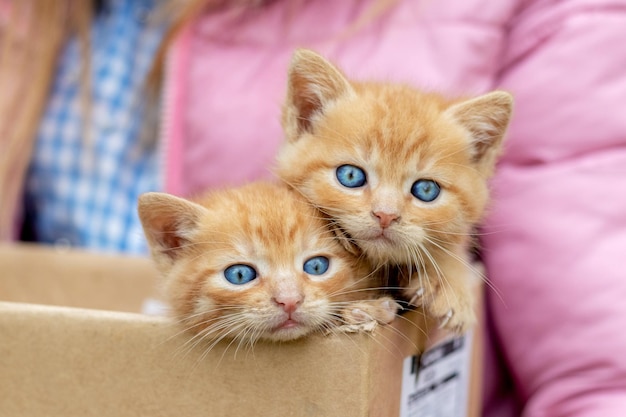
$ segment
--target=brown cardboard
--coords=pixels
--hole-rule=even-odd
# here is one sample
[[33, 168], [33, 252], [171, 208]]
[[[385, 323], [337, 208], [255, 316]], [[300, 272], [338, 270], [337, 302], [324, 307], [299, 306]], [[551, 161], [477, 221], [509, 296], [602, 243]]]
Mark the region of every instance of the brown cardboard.
[[[223, 341], [207, 353], [200, 346], [189, 350], [189, 338], [165, 318], [128, 313], [139, 309], [145, 297], [155, 295], [155, 272], [148, 260], [106, 256], [34, 247], [0, 247], [0, 339], [0, 416], [102, 417], [159, 416], [267, 416], [390, 417], [399, 415], [402, 364], [406, 357], [421, 352], [427, 341], [423, 331], [429, 327], [417, 311], [389, 326], [379, 326], [371, 333], [312, 336], [295, 342], [280, 344], [258, 343], [253, 350]], [[472, 377], [471, 417], [478, 417], [479, 379], [476, 372]], [[481, 354], [476, 346], [472, 355]]]
[[134, 312], [140, 312], [144, 297], [158, 297], [156, 282], [157, 272], [149, 259], [126, 256], [103, 255], [63, 248], [32, 245], [0, 245], [0, 300], [9, 301]]

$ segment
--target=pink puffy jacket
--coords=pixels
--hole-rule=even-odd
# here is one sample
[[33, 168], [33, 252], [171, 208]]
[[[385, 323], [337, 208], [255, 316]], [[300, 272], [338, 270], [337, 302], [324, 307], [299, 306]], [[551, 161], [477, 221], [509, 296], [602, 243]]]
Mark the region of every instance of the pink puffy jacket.
[[626, 415], [626, 334], [620, 330], [626, 323], [626, 80], [626, 0], [442, 0], [400, 1], [377, 19], [347, 28], [370, 2], [309, 0], [294, 8], [286, 1], [274, 1], [245, 17], [228, 12], [204, 15], [183, 31], [171, 51], [167, 64], [163, 137], [166, 190], [184, 196], [206, 188], [270, 176], [269, 170], [282, 136], [279, 121], [280, 107], [285, 90], [287, 64], [294, 48], [303, 46], [316, 50], [340, 65], [350, 77], [400, 81], [443, 92], [478, 94], [498, 87], [512, 92], [516, 98], [515, 113], [502, 162], [493, 183], [494, 199], [482, 238], [488, 275], [499, 293], [488, 292], [490, 336], [486, 371], [485, 416], [533, 416], [622, 417]]

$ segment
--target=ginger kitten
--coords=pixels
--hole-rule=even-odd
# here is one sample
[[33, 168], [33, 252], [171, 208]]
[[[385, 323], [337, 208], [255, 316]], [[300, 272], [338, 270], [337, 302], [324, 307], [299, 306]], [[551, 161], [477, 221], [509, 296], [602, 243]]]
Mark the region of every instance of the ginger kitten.
[[201, 338], [219, 339], [224, 338], [239, 339], [253, 344], [256, 340], [285, 341], [295, 339], [320, 330], [330, 330], [345, 323], [360, 324], [373, 319], [383, 323], [392, 321], [398, 308], [390, 297], [371, 299], [378, 296], [367, 288], [377, 285], [368, 268], [339, 244], [320, 213], [301, 197], [283, 185], [260, 182], [238, 188], [213, 192], [194, 202], [162, 193], [148, 193], [140, 196], [138, 210], [154, 261], [164, 278], [166, 297], [175, 317], [189, 330]]
[[286, 140], [277, 157], [277, 174], [331, 218], [347, 246], [363, 252], [374, 267], [393, 266], [404, 297], [415, 305], [421, 305], [448, 328], [461, 331], [474, 321], [468, 248], [471, 243], [473, 230], [482, 217], [488, 200], [487, 179], [492, 175], [511, 113], [513, 97], [505, 92], [497, 91], [470, 99], [449, 100], [437, 94], [422, 92], [408, 86], [389, 83], [357, 82], [348, 79], [338, 68], [316, 53], [308, 50], [297, 50], [293, 56], [289, 71], [288, 88], [282, 119]]

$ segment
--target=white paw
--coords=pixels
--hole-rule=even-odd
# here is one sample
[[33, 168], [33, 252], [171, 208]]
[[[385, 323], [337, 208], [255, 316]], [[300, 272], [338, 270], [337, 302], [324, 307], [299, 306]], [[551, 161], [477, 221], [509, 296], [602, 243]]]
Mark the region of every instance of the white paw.
[[378, 322], [374, 320], [369, 321], [357, 324], [347, 324], [339, 326], [333, 329], [328, 331], [328, 333], [338, 333], [336, 332], [345, 333], [352, 333], [367, 332], [371, 332], [375, 330], [378, 325]]

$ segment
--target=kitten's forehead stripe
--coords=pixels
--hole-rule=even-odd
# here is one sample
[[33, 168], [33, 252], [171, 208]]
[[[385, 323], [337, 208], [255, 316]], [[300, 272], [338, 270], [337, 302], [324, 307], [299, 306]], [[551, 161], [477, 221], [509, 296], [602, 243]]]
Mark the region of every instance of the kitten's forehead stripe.
[[217, 239], [224, 253], [236, 252], [240, 258], [272, 259], [275, 263], [292, 266], [295, 257], [305, 251], [321, 252], [331, 250], [333, 241], [321, 214], [304, 200], [303, 196], [295, 195], [284, 187], [277, 187], [277, 190], [271, 187], [263, 192], [269, 195], [252, 197], [245, 192], [227, 191], [221, 202], [207, 201], [207, 206], [216, 211], [228, 207], [229, 214], [208, 219], [213, 224], [207, 227], [207, 235], [222, 236]]

